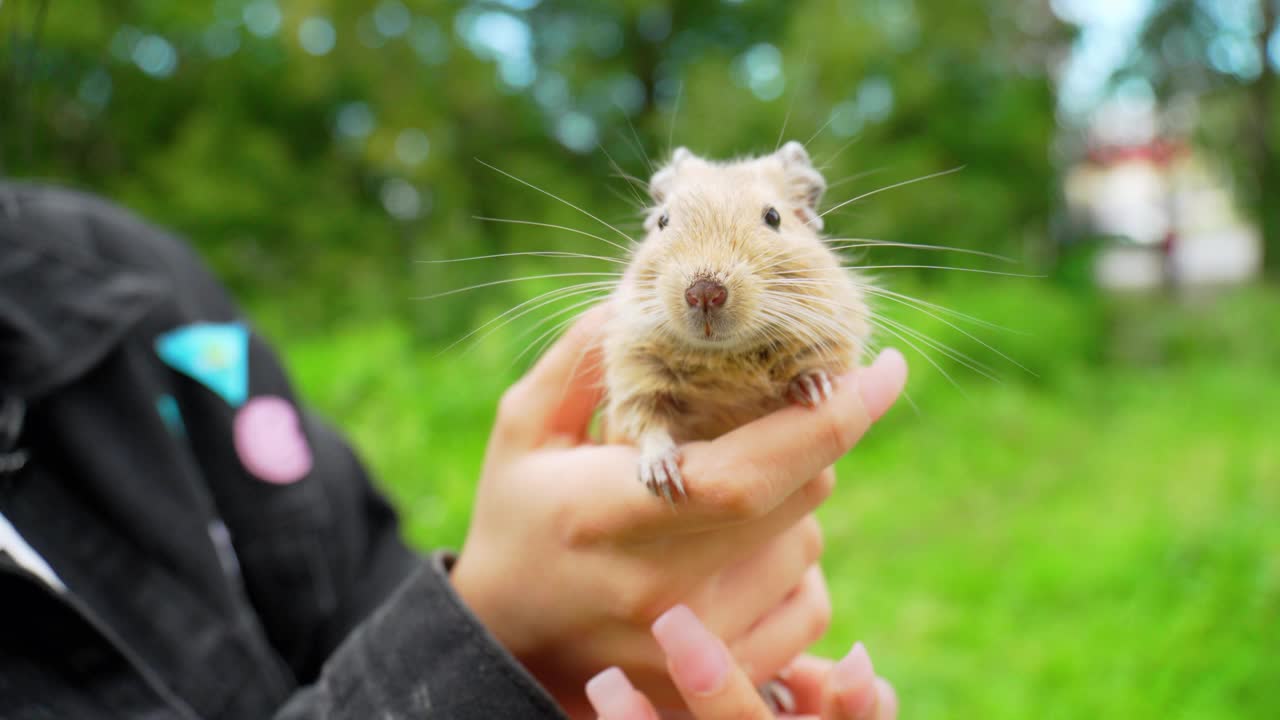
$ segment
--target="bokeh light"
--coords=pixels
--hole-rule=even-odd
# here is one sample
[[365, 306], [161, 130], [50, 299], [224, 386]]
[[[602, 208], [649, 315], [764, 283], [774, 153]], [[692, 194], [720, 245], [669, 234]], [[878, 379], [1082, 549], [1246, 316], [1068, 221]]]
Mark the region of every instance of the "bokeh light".
[[387, 213], [398, 220], [407, 221], [416, 219], [422, 215], [429, 209], [424, 205], [423, 198], [418, 189], [402, 178], [391, 178], [384, 183], [380, 192], [381, 201]]
[[235, 24], [225, 21], [220, 21], [214, 23], [202, 33], [201, 44], [209, 56], [215, 58], [227, 58], [239, 50], [241, 43], [239, 28]]
[[408, 128], [401, 131], [397, 136], [395, 143], [395, 155], [404, 165], [415, 166], [425, 162], [429, 154], [430, 144], [428, 137], [422, 130], [415, 128]]
[[463, 10], [456, 22], [456, 30], [471, 50], [479, 56], [497, 62], [499, 76], [509, 88], [525, 88], [532, 84], [537, 75], [532, 55], [532, 34], [527, 22], [508, 12], [490, 11], [469, 12]]
[[592, 151], [598, 143], [598, 131], [596, 123], [591, 117], [581, 112], [572, 111], [563, 114], [556, 123], [555, 134], [561, 143], [575, 152], [584, 153]]
[[99, 67], [90, 71], [81, 82], [77, 94], [78, 98], [87, 105], [99, 110], [107, 106], [111, 98], [113, 85], [110, 75], [104, 68]]
[[135, 44], [133, 49], [132, 58], [138, 68], [148, 75], [159, 78], [169, 77], [177, 70], [178, 58], [176, 50], [169, 41], [159, 35], [149, 34], [141, 37]]
[[334, 49], [336, 42], [336, 32], [331, 22], [326, 17], [312, 16], [306, 18], [299, 24], [298, 33], [298, 40], [303, 49], [310, 54], [316, 56], [326, 55]]
[[741, 86], [747, 87], [761, 100], [774, 100], [781, 96], [786, 88], [786, 79], [783, 71], [782, 56], [777, 47], [768, 43], [759, 43], [749, 49], [735, 60], [734, 67], [735, 81]]
[[245, 26], [250, 33], [260, 38], [267, 38], [273, 36], [280, 29], [283, 18], [282, 13], [277, 3], [273, 0], [253, 0], [244, 6], [242, 15]]
[[375, 119], [372, 111], [368, 104], [362, 101], [358, 101], [345, 104], [339, 108], [336, 117], [335, 129], [339, 136], [348, 139], [362, 140], [373, 132], [375, 125]]
[[388, 38], [392, 38], [401, 36], [408, 32], [412, 19], [410, 12], [406, 6], [398, 0], [381, 0], [373, 14], [374, 25], [378, 32]]
[[449, 49], [448, 40], [445, 34], [435, 22], [427, 18], [416, 18], [408, 40], [411, 46], [421, 61], [428, 65], [439, 65], [445, 62], [449, 57]]

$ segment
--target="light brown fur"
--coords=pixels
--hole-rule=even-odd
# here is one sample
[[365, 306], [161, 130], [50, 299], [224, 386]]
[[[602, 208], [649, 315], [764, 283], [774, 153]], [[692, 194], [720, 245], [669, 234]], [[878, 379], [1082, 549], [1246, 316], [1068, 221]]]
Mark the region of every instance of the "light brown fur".
[[[706, 161], [680, 148], [649, 185], [656, 205], [646, 221], [646, 236], [634, 254], [616, 293], [617, 315], [606, 332], [604, 354], [607, 401], [603, 417], [608, 440], [638, 442], [642, 450], [641, 477], [655, 492], [683, 491], [675, 443], [713, 438], [786, 405], [801, 383], [801, 401], [819, 402], [823, 382], [853, 366], [864, 347], [869, 330], [868, 313], [859, 283], [822, 240], [816, 208], [825, 185], [801, 145], [791, 142], [772, 155], [727, 162]], [[685, 291], [700, 278], [719, 283], [728, 291], [725, 305], [707, 313], [686, 303]], [[764, 221], [768, 208], [775, 208], [781, 220], [776, 229]], [[819, 391], [805, 396], [804, 387]]]

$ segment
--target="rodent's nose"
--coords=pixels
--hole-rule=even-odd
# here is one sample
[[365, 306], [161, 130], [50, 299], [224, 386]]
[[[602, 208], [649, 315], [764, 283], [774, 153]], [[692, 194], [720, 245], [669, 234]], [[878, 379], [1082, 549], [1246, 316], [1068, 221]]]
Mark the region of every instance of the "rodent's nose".
[[685, 296], [689, 305], [695, 308], [706, 310], [723, 306], [727, 298], [727, 289], [721, 284], [712, 280], [700, 279], [693, 283], [686, 291]]

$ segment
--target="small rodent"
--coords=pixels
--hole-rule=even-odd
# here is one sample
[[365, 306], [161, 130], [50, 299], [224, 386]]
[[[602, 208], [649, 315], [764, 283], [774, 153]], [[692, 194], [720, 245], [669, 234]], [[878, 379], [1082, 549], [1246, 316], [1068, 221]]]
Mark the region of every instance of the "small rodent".
[[648, 185], [654, 203], [645, 220], [645, 237], [635, 250], [616, 292], [617, 313], [607, 329], [604, 341], [605, 406], [603, 417], [607, 441], [631, 441], [640, 447], [639, 479], [653, 492], [668, 499], [685, 493], [679, 462], [678, 443], [711, 439], [793, 402], [814, 406], [830, 395], [832, 378], [851, 368], [865, 349], [870, 330], [869, 314], [860, 282], [825, 243], [817, 208], [826, 184], [801, 144], [792, 140], [772, 154], [725, 162], [706, 160], [680, 147]]

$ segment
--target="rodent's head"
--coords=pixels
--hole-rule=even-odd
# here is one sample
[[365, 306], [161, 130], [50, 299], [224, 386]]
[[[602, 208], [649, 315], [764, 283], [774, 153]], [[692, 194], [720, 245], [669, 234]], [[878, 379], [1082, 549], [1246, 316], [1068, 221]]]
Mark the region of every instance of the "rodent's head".
[[801, 144], [792, 140], [774, 154], [728, 162], [709, 161], [680, 148], [649, 182], [654, 204], [645, 222], [646, 236], [633, 257], [625, 285], [630, 302], [667, 336], [700, 348], [734, 350], [807, 330], [818, 338], [827, 336], [837, 328], [813, 328], [813, 323], [842, 314], [835, 303], [852, 304], [859, 298], [853, 283], [819, 235], [823, 223], [816, 209], [826, 185]]

